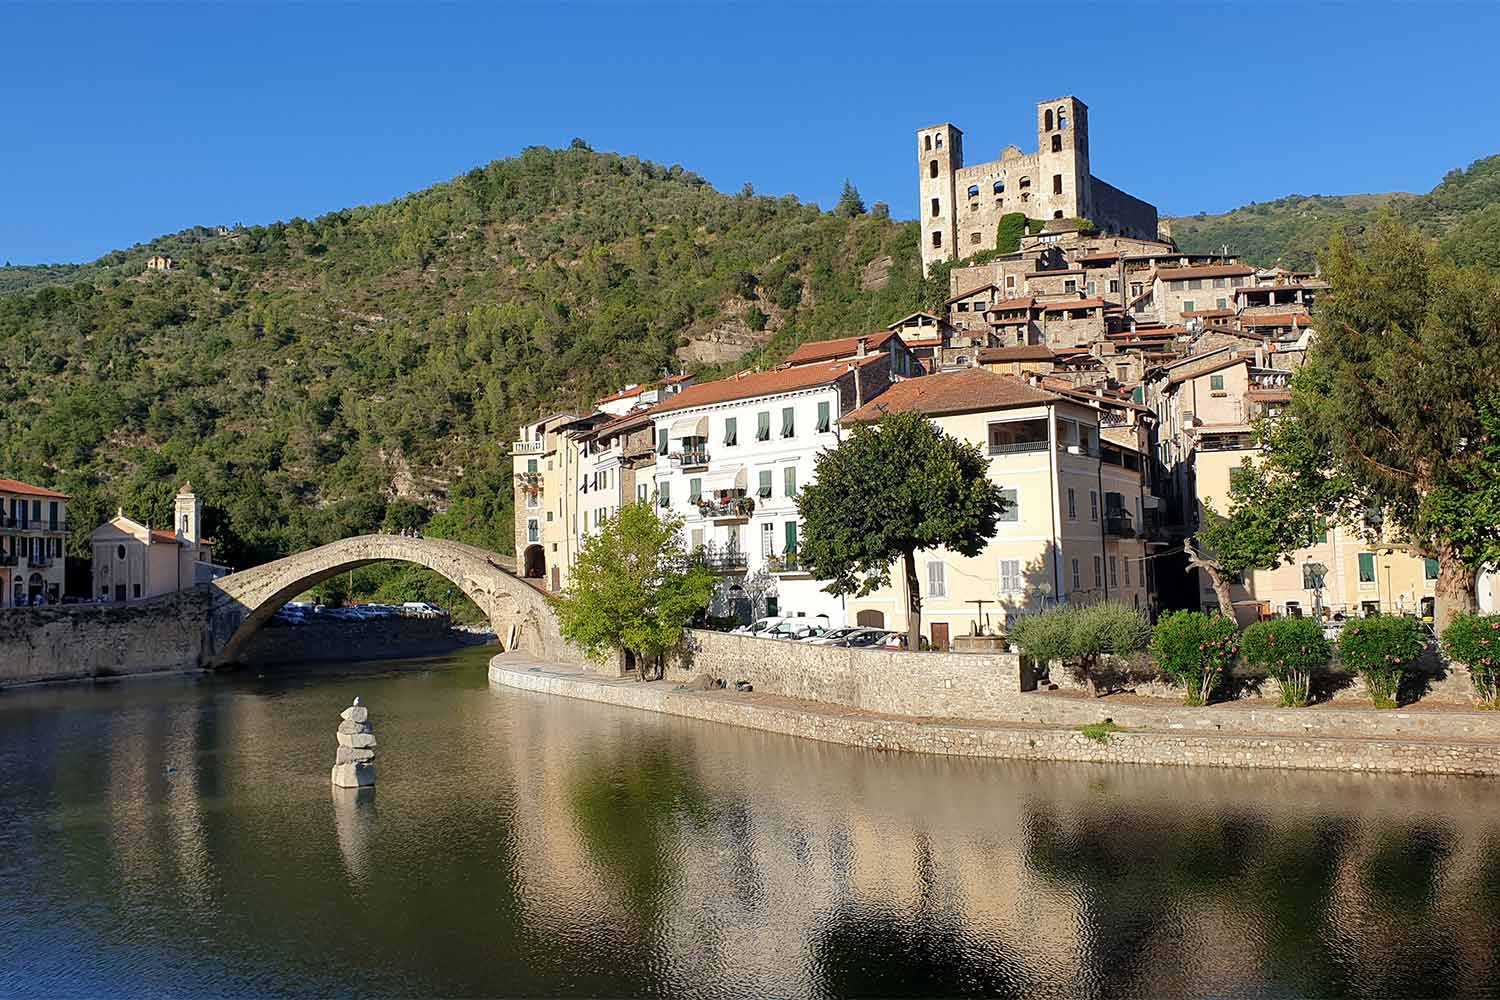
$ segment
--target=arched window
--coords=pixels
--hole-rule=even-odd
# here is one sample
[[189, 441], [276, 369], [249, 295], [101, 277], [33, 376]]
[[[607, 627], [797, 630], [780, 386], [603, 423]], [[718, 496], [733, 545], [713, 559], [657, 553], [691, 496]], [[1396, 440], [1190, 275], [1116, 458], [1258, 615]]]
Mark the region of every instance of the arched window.
[[929, 134], [924, 137], [925, 143], [924, 148], [929, 152], [932, 148], [932, 136]]
[[1005, 185], [1003, 180], [996, 180], [993, 185], [993, 194], [1003, 194], [1005, 190]]
[[1053, 130], [1053, 113], [1051, 109], [1047, 109], [1044, 114], [1044, 130], [1049, 132]]
[[943, 146], [943, 138], [941, 134], [938, 134], [935, 140], [936, 148], [941, 149]]
[[1058, 133], [1054, 133], [1051, 138], [1051, 150], [1054, 152], [1060, 152], [1062, 147], [1062, 136]]
[[1067, 120], [1066, 113], [1064, 108], [1059, 108], [1057, 113], [1058, 129], [1062, 130], [1067, 128]]
[[117, 545], [117, 559], [123, 560], [126, 556], [126, 548], [123, 544]]
[[1031, 180], [1028, 175], [1020, 179], [1019, 186], [1023, 191], [1029, 189], [1031, 185]]
[[930, 178], [934, 178], [938, 177], [939, 169], [938, 161], [935, 159], [930, 161], [929, 166], [929, 174]]
[[979, 186], [977, 185], [970, 185], [967, 190], [968, 197], [972, 199], [979, 197]]

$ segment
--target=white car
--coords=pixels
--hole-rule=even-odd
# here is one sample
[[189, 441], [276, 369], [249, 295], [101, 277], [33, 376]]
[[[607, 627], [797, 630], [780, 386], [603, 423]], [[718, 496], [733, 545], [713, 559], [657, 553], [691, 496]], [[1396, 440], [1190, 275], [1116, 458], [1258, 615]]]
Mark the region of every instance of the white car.
[[834, 645], [859, 633], [866, 630], [864, 627], [855, 626], [853, 627], [843, 627], [824, 632], [820, 635], [806, 639], [809, 644], [816, 645]]
[[732, 630], [732, 634], [758, 636], [767, 630], [780, 624], [784, 619], [778, 616], [772, 616], [759, 619], [748, 625], [744, 625]]
[[422, 617], [441, 617], [446, 613], [437, 606], [427, 602], [404, 602], [401, 607], [402, 613]]

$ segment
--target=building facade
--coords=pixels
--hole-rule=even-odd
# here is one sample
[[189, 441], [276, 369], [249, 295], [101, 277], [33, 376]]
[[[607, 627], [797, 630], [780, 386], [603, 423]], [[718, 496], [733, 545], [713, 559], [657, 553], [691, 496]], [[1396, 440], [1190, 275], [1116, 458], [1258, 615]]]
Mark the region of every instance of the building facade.
[[231, 570], [213, 562], [213, 542], [202, 536], [202, 500], [193, 492], [190, 484], [185, 484], [174, 499], [173, 525], [169, 528], [156, 529], [127, 517], [123, 511], [91, 533], [93, 595], [99, 601], [127, 601], [149, 598], [184, 590], [227, 574]]
[[68, 534], [67, 505], [70, 498], [65, 494], [14, 479], [0, 479], [0, 590], [0, 608], [60, 603], [65, 590], [65, 544]]
[[[1101, 437], [1098, 408], [1032, 386], [1018, 378], [975, 368], [897, 384], [880, 399], [845, 418], [845, 425], [878, 418], [881, 412], [917, 411], [926, 415], [946, 434], [979, 444], [989, 459], [989, 475], [1009, 502], [997, 533], [978, 556], [966, 557], [941, 548], [917, 553], [917, 572], [921, 587], [923, 634], [938, 648], [946, 648], [953, 638], [982, 628], [997, 632], [1019, 615], [1061, 603], [1121, 602], [1146, 610], [1151, 606], [1145, 544], [1137, 527], [1143, 520], [1145, 492], [1140, 453]], [[852, 624], [904, 629], [908, 602], [900, 572], [894, 572], [889, 586], [848, 602]]]
[[1007, 146], [998, 160], [966, 166], [962, 131], [950, 122], [920, 129], [916, 133], [924, 274], [934, 263], [959, 259], [995, 247], [1001, 217], [1018, 212], [1034, 220], [1089, 219], [1103, 231], [1155, 240], [1158, 228], [1157, 208], [1101, 181], [1090, 173], [1088, 107], [1075, 97], [1067, 96], [1037, 104], [1037, 152], [1028, 155], [1015, 146]]

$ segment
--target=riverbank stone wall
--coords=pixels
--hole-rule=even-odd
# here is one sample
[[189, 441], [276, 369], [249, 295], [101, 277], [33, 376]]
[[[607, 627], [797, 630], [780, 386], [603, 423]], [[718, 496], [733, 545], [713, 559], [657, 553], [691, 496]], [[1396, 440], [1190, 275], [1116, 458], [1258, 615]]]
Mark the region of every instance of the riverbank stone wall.
[[0, 685], [51, 680], [117, 676], [201, 667], [211, 652], [211, 612], [213, 597], [205, 586], [136, 602], [7, 609], [0, 613]]
[[854, 649], [766, 639], [705, 630], [688, 630], [682, 654], [668, 664], [665, 679], [686, 682], [704, 674], [732, 686], [738, 681], [748, 681], [756, 691], [847, 706], [870, 712], [921, 717], [1002, 718], [1022, 690], [1035, 687], [1035, 682], [1017, 654], [908, 653], [897, 651]]

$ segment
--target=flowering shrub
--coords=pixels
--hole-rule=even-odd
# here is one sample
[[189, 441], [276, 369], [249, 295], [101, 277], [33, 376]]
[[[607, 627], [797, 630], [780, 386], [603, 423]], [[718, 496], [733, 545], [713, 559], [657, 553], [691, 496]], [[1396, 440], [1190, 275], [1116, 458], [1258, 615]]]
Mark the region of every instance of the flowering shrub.
[[1316, 620], [1304, 618], [1286, 618], [1251, 624], [1242, 637], [1241, 648], [1246, 660], [1250, 665], [1263, 669], [1278, 681], [1281, 691], [1281, 705], [1289, 707], [1301, 707], [1307, 705], [1311, 675], [1326, 666], [1331, 656], [1331, 649]]
[[1192, 611], [1178, 611], [1162, 617], [1155, 627], [1150, 646], [1151, 654], [1162, 672], [1186, 687], [1185, 705], [1193, 706], [1207, 704], [1237, 652], [1237, 624], [1228, 617]]
[[1377, 708], [1396, 707], [1396, 696], [1402, 677], [1426, 646], [1420, 624], [1414, 619], [1396, 616], [1377, 615], [1373, 617], [1351, 621], [1344, 629], [1339, 641], [1339, 653], [1342, 661], [1362, 676]]
[[1500, 615], [1460, 615], [1451, 622], [1442, 634], [1442, 648], [1449, 658], [1466, 666], [1470, 672], [1479, 700], [1485, 707], [1500, 708]]

